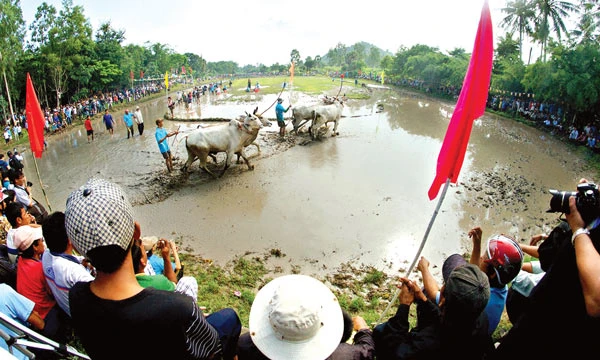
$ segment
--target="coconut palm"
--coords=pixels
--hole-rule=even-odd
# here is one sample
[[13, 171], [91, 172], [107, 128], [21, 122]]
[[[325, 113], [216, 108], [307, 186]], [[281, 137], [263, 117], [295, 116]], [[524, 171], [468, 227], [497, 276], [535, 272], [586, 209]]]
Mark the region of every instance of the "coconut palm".
[[502, 8], [502, 12], [506, 13], [507, 15], [499, 24], [511, 33], [518, 32], [519, 36], [519, 54], [522, 58], [523, 37], [531, 35], [533, 31], [532, 25], [535, 19], [535, 13], [533, 4], [529, 3], [525, 0], [516, 0], [512, 1], [508, 1], [505, 8]]
[[556, 33], [559, 43], [563, 33], [567, 33], [567, 30], [563, 20], [569, 17], [570, 13], [578, 11], [578, 7], [569, 1], [551, 0], [534, 0], [533, 3], [535, 7], [537, 15], [536, 28], [536, 37], [542, 47], [542, 52], [543, 60], [546, 61], [547, 44], [550, 37], [551, 33]]
[[577, 25], [577, 28], [572, 31], [572, 33], [576, 39], [573, 39], [575, 42], [577, 38], [580, 44], [587, 44], [595, 42], [597, 38], [597, 30], [599, 25], [599, 12], [595, 9], [596, 5], [592, 2], [582, 1], [581, 6], [581, 16]]

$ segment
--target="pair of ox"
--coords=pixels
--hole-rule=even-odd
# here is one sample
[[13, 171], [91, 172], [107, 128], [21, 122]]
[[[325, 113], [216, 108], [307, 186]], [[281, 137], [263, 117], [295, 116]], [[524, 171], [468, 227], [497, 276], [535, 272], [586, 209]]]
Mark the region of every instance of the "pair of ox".
[[[198, 129], [188, 135], [185, 139], [185, 144], [188, 155], [186, 163], [181, 171], [187, 172], [193, 162], [198, 159], [200, 163], [200, 168], [215, 178], [222, 176], [230, 166], [233, 156], [236, 155], [244, 160], [249, 170], [253, 170], [254, 166], [250, 164], [245, 152], [246, 147], [253, 144], [260, 150], [257, 144], [254, 143], [258, 135], [259, 130], [264, 126], [271, 126], [271, 122], [256, 114], [258, 108], [256, 108], [252, 114], [247, 113], [243, 120], [231, 120], [229, 124]], [[219, 176], [215, 175], [212, 171], [207, 168], [207, 159], [210, 155], [216, 163], [215, 154], [219, 152], [226, 152], [226, 157], [225, 164]]]
[[327, 126], [328, 122], [333, 122], [334, 124], [332, 136], [338, 135], [337, 130], [339, 120], [340, 120], [344, 104], [344, 99], [333, 98], [325, 96], [322, 103], [311, 105], [302, 105], [292, 108], [292, 118], [293, 130], [297, 133], [300, 127], [309, 121], [312, 121], [309, 131], [311, 138], [314, 140], [319, 138], [319, 131], [322, 126]]

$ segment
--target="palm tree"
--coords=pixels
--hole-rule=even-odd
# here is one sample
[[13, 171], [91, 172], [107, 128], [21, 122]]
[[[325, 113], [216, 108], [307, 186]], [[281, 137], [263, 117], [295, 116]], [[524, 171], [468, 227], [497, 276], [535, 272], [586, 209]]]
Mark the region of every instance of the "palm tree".
[[542, 47], [543, 62], [546, 61], [547, 43], [552, 32], [556, 33], [556, 34], [560, 43], [562, 33], [568, 33], [563, 19], [568, 18], [569, 13], [578, 11], [578, 7], [569, 1], [551, 0], [534, 0], [534, 4], [537, 11], [536, 32], [536, 36]]
[[577, 28], [572, 31], [573, 35], [578, 38], [580, 44], [586, 44], [593, 43], [597, 38], [597, 30], [599, 25], [599, 12], [594, 10], [596, 1], [589, 1], [591, 2], [581, 1], [581, 16], [577, 25]]
[[519, 52], [521, 58], [522, 56], [523, 35], [532, 35], [533, 31], [532, 25], [535, 19], [535, 13], [533, 4], [529, 3], [525, 0], [516, 0], [512, 1], [508, 1], [505, 8], [501, 10], [508, 15], [499, 24], [510, 32], [519, 32]]

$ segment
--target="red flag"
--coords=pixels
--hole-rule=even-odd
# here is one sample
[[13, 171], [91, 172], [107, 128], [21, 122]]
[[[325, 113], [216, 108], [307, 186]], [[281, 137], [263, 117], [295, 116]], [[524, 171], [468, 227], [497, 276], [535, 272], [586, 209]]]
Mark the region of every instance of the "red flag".
[[130, 79], [133, 80], [134, 78], [134, 74], [132, 70], [130, 70]]
[[186, 74], [186, 70], [185, 66], [183, 66], [181, 67], [182, 71], [182, 74]]
[[44, 147], [44, 117], [31, 80], [29, 72], [27, 73], [26, 90], [26, 118], [28, 126], [27, 129], [29, 137], [30, 145], [32, 152], [36, 158], [41, 158]]
[[435, 178], [429, 190], [428, 195], [431, 201], [436, 197], [442, 184], [449, 178], [452, 183], [456, 183], [463, 162], [471, 131], [473, 121], [484, 113], [487, 99], [491, 75], [493, 52], [493, 31], [488, 1], [486, 0], [483, 7], [471, 59], [464, 79], [462, 88], [445, 136], [438, 158]]

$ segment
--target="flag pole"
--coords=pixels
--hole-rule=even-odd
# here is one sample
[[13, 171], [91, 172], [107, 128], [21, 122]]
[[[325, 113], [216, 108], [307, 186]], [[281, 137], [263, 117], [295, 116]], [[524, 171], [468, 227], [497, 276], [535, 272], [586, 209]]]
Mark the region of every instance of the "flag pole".
[[[439, 199], [438, 202], [425, 233], [418, 250], [407, 272], [407, 276], [413, 271], [414, 267], [418, 260], [424, 247], [431, 229], [436, 218], [438, 214], [444, 199], [450, 182], [450, 178], [447, 178], [446, 182]], [[383, 322], [382, 320], [389, 309], [395, 302], [399, 295], [401, 289], [397, 289], [397, 290], [393, 297], [390, 301], [378, 320], [378, 324]]]
[[32, 156], [34, 161], [36, 171], [38, 178], [39, 184], [47, 204], [48, 208], [49, 211], [52, 212], [52, 210], [49, 200], [45, 191], [44, 185], [43, 185], [39, 170], [36, 158], [34, 157], [36, 156]]

